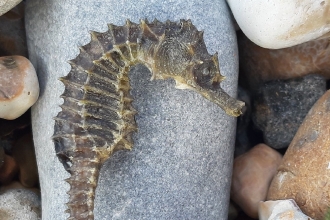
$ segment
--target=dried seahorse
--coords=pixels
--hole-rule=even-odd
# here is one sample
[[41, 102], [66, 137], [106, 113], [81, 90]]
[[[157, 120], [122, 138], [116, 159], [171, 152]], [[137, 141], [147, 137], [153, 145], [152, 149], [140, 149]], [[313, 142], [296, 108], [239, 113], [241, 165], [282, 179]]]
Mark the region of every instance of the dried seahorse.
[[61, 97], [65, 100], [61, 106], [62, 110], [55, 118], [55, 132], [53, 138], [57, 155], [65, 168], [71, 175], [66, 181], [70, 184], [68, 208], [70, 215], [69, 219], [93, 219], [94, 198], [100, 167], [115, 151], [123, 149], [131, 149], [133, 145], [131, 134], [136, 130], [136, 124], [134, 118], [136, 112], [131, 105], [130, 86], [128, 74], [131, 66], [141, 63], [147, 66], [152, 73], [152, 79], [162, 79], [173, 78], [176, 82], [178, 88], [194, 90], [209, 100], [217, 104], [228, 114], [234, 116], [239, 116], [244, 103], [233, 99], [221, 89], [220, 82], [225, 78], [220, 74], [217, 54], [212, 56], [208, 54], [203, 38], [203, 32], [197, 30], [190, 20], [182, 20], [178, 23], [168, 21], [163, 23], [156, 20], [151, 23], [142, 20], [140, 24], [133, 23], [128, 20], [124, 26], [109, 25], [109, 30], [104, 33], [91, 32], [91, 42], [80, 48], [80, 53], [75, 59], [70, 61], [71, 69], [68, 75], [60, 79], [65, 84], [65, 90]]

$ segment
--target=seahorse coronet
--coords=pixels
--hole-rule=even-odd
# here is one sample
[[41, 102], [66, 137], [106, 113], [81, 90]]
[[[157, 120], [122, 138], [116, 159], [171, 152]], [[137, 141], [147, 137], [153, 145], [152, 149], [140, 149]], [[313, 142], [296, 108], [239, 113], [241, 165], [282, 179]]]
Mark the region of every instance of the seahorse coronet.
[[67, 75], [58, 79], [66, 86], [61, 98], [65, 99], [61, 107], [61, 112], [54, 118], [55, 122], [53, 139], [57, 156], [64, 167], [71, 175], [66, 181], [70, 184], [68, 207], [67, 211], [70, 215], [69, 219], [86, 219], [90, 220], [95, 219], [93, 215], [95, 191], [101, 165], [115, 152], [119, 150], [130, 150], [133, 146], [132, 134], [138, 130], [134, 117], [137, 112], [132, 106], [133, 99], [130, 93], [131, 89], [128, 74], [131, 67], [139, 63], [143, 64], [149, 68], [152, 73], [152, 79], [166, 79], [171, 78], [175, 80], [177, 88], [194, 90], [210, 101], [220, 106], [228, 115], [239, 116], [244, 103], [231, 98], [220, 86], [220, 82], [226, 78], [220, 74], [218, 54], [210, 55], [207, 51], [203, 38], [203, 31], [198, 31], [191, 21], [182, 19], [178, 22], [167, 21], [163, 23], [155, 19], [152, 23], [145, 19], [136, 24], [128, 19], [123, 27], [108, 23], [108, 31], [102, 33], [90, 31], [91, 42], [78, 48], [80, 52], [76, 58], [68, 61], [72, 69]]

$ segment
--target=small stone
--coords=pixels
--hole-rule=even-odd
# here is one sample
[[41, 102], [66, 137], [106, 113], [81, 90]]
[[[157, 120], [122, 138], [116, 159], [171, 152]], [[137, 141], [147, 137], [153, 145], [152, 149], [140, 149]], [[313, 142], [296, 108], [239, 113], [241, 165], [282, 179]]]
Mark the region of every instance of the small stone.
[[36, 159], [33, 142], [31, 133], [25, 135], [17, 141], [12, 150], [12, 155], [19, 167], [19, 179], [22, 184], [26, 187], [33, 187], [37, 185], [38, 181], [38, 173]]
[[311, 75], [300, 78], [287, 80], [277, 80], [266, 83], [260, 87], [255, 98], [253, 114], [253, 120], [255, 124], [263, 133], [265, 143], [271, 147], [276, 149], [287, 148], [303, 120], [306, 115], [315, 102], [323, 95], [326, 90], [326, 82], [323, 77], [315, 75]]
[[281, 1], [272, 0], [266, 1], [252, 0], [248, 1], [238, 0], [227, 0], [228, 3], [239, 26], [242, 30], [253, 42], [262, 47], [276, 49], [288, 47], [303, 43], [320, 37], [330, 33], [330, 24], [329, 20], [330, 14], [330, 2], [327, 0], [307, 0], [303, 1], [299, 0]]
[[303, 213], [301, 211], [294, 200], [290, 199], [287, 200], [267, 201], [259, 203], [259, 207], [258, 211], [259, 215], [259, 220], [314, 220]]
[[307, 115], [291, 143], [284, 156], [281, 164], [278, 169], [277, 173], [272, 182], [267, 196], [268, 200], [294, 199], [303, 212], [315, 219], [322, 220], [330, 206], [330, 164], [329, 160], [330, 156], [330, 129], [329, 125], [330, 121], [330, 91], [327, 91], [314, 105]]
[[34, 68], [30, 61], [24, 57], [20, 56], [10, 56], [6, 57], [0, 57], [0, 87], [1, 91], [0, 98], [0, 118], [11, 120], [16, 118], [20, 116], [30, 108], [36, 101], [39, 95], [39, 86], [37, 76]]
[[0, 0], [0, 16], [7, 12], [11, 9], [13, 8], [23, 0]]
[[0, 219], [3, 220], [41, 220], [41, 203], [40, 198], [34, 193], [28, 190], [20, 189], [10, 190], [0, 195]]
[[276, 151], [264, 144], [258, 144], [248, 152], [236, 158], [235, 158], [234, 162], [231, 191], [231, 199], [239, 205], [247, 215], [253, 218], [258, 218], [258, 206], [259, 202], [266, 199], [268, 189], [271, 181], [273, 177], [276, 173], [276, 170], [280, 163], [282, 158], [282, 156]]
[[8, 184], [14, 177], [17, 173], [18, 171], [18, 167], [15, 161], [11, 156], [7, 155], [5, 155], [4, 159], [4, 163], [0, 170], [0, 183], [3, 184]]
[[245, 84], [249, 89], [254, 90], [264, 83], [269, 81], [283, 79], [290, 79], [305, 76], [309, 74], [318, 74], [323, 76], [328, 79], [330, 78], [330, 65], [329, 58], [330, 60], [329, 39], [323, 39], [311, 41], [288, 48], [275, 50], [262, 48], [251, 42], [242, 32], [238, 32], [238, 36], [240, 67], [241, 71], [240, 72], [241, 82]]

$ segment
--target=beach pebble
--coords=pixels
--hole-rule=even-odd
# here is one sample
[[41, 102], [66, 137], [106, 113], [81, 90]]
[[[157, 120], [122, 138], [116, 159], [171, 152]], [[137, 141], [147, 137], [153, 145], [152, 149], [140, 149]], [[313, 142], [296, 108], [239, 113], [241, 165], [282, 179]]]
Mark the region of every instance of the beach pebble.
[[11, 9], [13, 8], [23, 0], [0, 0], [0, 16], [7, 12]]
[[17, 173], [18, 172], [18, 168], [17, 164], [13, 158], [13, 157], [10, 156], [5, 154], [4, 158], [4, 162], [1, 168], [0, 169], [0, 184], [6, 184], [10, 183]]
[[231, 199], [243, 209], [247, 215], [253, 218], [258, 218], [258, 206], [259, 202], [265, 200], [267, 195], [268, 189], [271, 181], [273, 177], [276, 173], [277, 168], [281, 162], [282, 156], [276, 151], [264, 144], [258, 144], [248, 152], [236, 158], [235, 158], [234, 162], [232, 179], [231, 194]]
[[274, 49], [289, 47], [322, 37], [330, 32], [330, 24], [329, 20], [330, 14], [330, 1], [326, 0], [302, 0], [281, 1], [271, 0], [267, 1], [253, 0], [248, 1], [240, 0], [227, 0], [227, 1], [238, 24], [241, 29], [253, 42], [262, 47]]
[[285, 80], [277, 80], [265, 83], [264, 85], [260, 86], [255, 97], [253, 115], [253, 120], [255, 124], [263, 133], [264, 140], [266, 144], [273, 148], [279, 149], [288, 147], [295, 134], [307, 113], [316, 101], [323, 95], [326, 90], [326, 81], [323, 77], [315, 75], [311, 75], [300, 78]]
[[16, 118], [20, 116], [30, 108], [36, 101], [39, 95], [39, 86], [37, 76], [34, 68], [30, 61], [24, 57], [20, 56], [9, 56], [5, 57], [0, 57], [0, 86], [1, 90], [0, 99], [0, 118], [11, 120]]
[[3, 220], [41, 220], [41, 203], [40, 198], [35, 193], [28, 190], [22, 189], [14, 189], [5, 192], [5, 193], [0, 194], [0, 219]]
[[28, 133], [18, 140], [14, 146], [12, 150], [12, 155], [19, 167], [19, 179], [22, 184], [26, 187], [35, 187], [38, 182], [38, 173], [36, 159], [33, 142], [31, 133]]
[[241, 82], [245, 84], [250, 89], [254, 90], [264, 83], [272, 80], [287, 79], [302, 77], [309, 74], [318, 74], [323, 76], [328, 79], [330, 78], [330, 52], [329, 45], [330, 39], [324, 39], [311, 41], [288, 48], [275, 50], [262, 48], [251, 42], [241, 31], [238, 35], [240, 66], [240, 77], [242, 78]]
[[309, 217], [302, 213], [300, 209], [297, 205], [294, 200], [290, 199], [286, 200], [268, 201], [258, 203], [259, 204], [259, 211], [258, 209], [259, 216], [259, 220], [311, 220], [313, 219]]
[[323, 219], [330, 206], [330, 154], [330, 129], [329, 125], [330, 121], [330, 89], [318, 100], [309, 112], [300, 127], [286, 152], [275, 176], [270, 186], [267, 198], [269, 200], [289, 199], [294, 199], [303, 212], [313, 218], [323, 220]]

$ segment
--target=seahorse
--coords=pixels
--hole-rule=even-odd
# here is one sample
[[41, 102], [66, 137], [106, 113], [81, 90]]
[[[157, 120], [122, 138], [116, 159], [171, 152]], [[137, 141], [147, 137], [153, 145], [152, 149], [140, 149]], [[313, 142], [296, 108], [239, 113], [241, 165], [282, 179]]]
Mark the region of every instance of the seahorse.
[[151, 79], [166, 79], [171, 78], [175, 80], [177, 88], [193, 90], [220, 107], [228, 114], [232, 116], [239, 116], [244, 103], [231, 97], [220, 87], [220, 83], [225, 77], [220, 74], [218, 54], [210, 55], [203, 40], [203, 32], [198, 30], [189, 20], [181, 20], [177, 22], [167, 21], [163, 23], [155, 19], [152, 23], [144, 20], [137, 24], [127, 20], [125, 26], [108, 25], [109, 29], [105, 33], [91, 32], [91, 42], [84, 46], [80, 47], [80, 53], [76, 58], [70, 61], [71, 69], [67, 76], [60, 78], [65, 86], [64, 92], [61, 96], [64, 100], [61, 110], [55, 118], [55, 122], [53, 139], [57, 156], [66, 170], [72, 175], [66, 180], [70, 185], [68, 207], [67, 211], [70, 215], [69, 220], [94, 219], [93, 215], [95, 191], [101, 165], [115, 152], [119, 150], [131, 150], [133, 145], [132, 135], [137, 129], [134, 117], [137, 112], [131, 105], [133, 99], [130, 93], [129, 71], [132, 66], [140, 63], [145, 65], [152, 73]]

